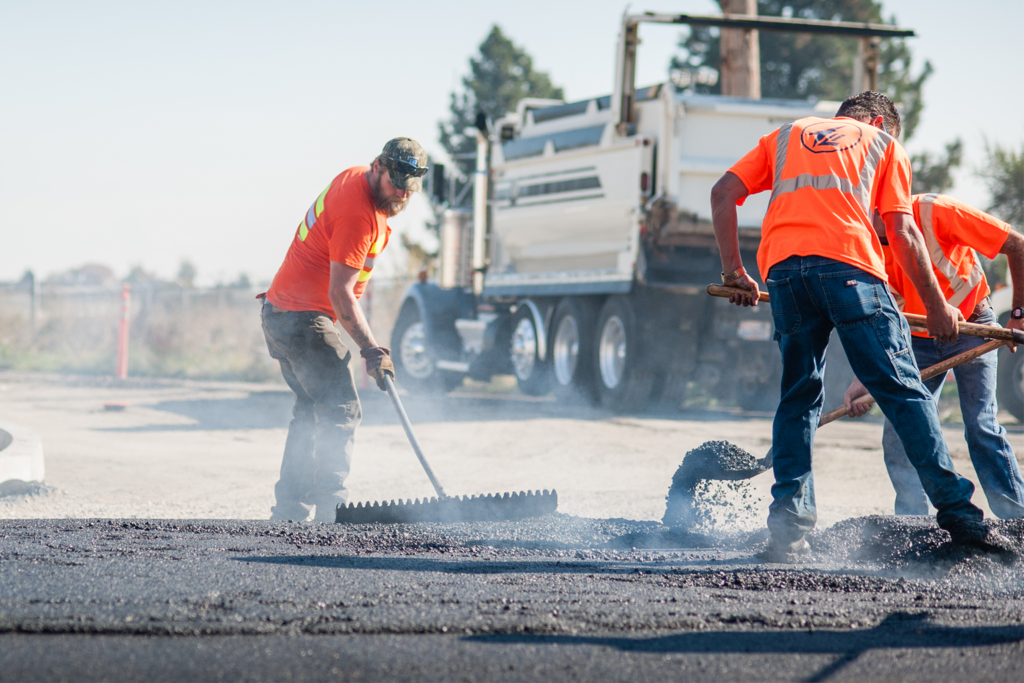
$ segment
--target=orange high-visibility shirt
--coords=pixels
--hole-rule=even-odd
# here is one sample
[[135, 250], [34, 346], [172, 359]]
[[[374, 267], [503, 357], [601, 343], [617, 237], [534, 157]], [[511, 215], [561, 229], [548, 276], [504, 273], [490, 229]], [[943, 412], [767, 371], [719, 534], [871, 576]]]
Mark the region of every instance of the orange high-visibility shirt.
[[824, 118], [808, 117], [784, 125], [776, 131], [761, 138], [760, 143], [729, 170], [743, 182], [750, 194], [772, 190], [769, 206], [762, 224], [762, 237], [757, 259], [762, 278], [766, 279], [771, 266], [791, 256], [821, 256], [850, 264], [885, 280], [887, 276], [881, 244], [871, 225], [872, 211], [911, 213], [911, 170], [909, 158], [895, 138], [874, 127], [847, 117]]
[[[1011, 229], [1009, 224], [946, 195], [932, 194], [913, 195], [913, 213], [916, 224], [924, 236], [935, 275], [947, 301], [961, 311], [965, 318], [969, 318], [977, 305], [991, 291], [974, 250], [992, 259], [999, 253]], [[886, 263], [890, 287], [906, 300], [904, 312], [922, 315], [927, 313], [921, 298], [906, 274], [898, 265], [890, 250], [886, 249]], [[917, 336], [928, 336], [922, 332], [913, 332]]]
[[386, 216], [376, 205], [372, 190], [365, 176], [370, 167], [360, 166], [345, 170], [335, 178], [313, 203], [296, 229], [292, 242], [266, 296], [272, 305], [290, 311], [319, 311], [335, 319], [333, 307], [329, 298], [330, 262], [338, 262], [361, 270], [353, 290], [357, 299], [361, 297], [370, 279], [376, 258], [387, 244], [391, 230], [386, 221]]

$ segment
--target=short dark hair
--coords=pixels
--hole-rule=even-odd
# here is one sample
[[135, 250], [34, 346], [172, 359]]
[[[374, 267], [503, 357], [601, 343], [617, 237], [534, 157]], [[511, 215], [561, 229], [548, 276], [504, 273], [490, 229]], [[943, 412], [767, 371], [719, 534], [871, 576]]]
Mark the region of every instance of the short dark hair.
[[888, 97], [881, 93], [873, 91], [866, 91], [848, 98], [844, 101], [835, 116], [846, 116], [857, 120], [872, 119], [877, 116], [881, 115], [890, 134], [898, 138], [901, 132], [901, 119], [895, 105]]

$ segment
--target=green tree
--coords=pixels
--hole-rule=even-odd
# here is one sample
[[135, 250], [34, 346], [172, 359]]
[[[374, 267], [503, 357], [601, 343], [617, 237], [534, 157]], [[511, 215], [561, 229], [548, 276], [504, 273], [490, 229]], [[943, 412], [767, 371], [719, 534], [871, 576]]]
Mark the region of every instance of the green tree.
[[1024, 231], [1024, 143], [1022, 143], [1019, 152], [1010, 147], [1004, 148], [998, 144], [993, 144], [985, 140], [986, 160], [984, 167], [978, 171], [978, 175], [985, 180], [991, 195], [991, 200], [987, 210], [1020, 230]]
[[197, 275], [197, 270], [194, 264], [189, 259], [183, 259], [180, 263], [176, 280], [182, 287], [193, 288], [195, 279]]
[[[564, 97], [562, 89], [553, 85], [548, 75], [534, 69], [532, 58], [505, 35], [496, 24], [478, 48], [480, 52], [469, 59], [470, 74], [462, 79], [463, 91], [450, 93], [450, 118], [439, 123], [439, 140], [449, 155], [467, 154], [475, 151], [475, 136], [466, 134], [466, 129], [474, 127], [477, 113], [482, 112], [490, 120], [496, 119], [515, 109], [518, 102], [525, 97], [560, 99]], [[475, 162], [469, 159], [455, 159], [456, 164], [462, 173], [467, 175], [472, 172]]]
[[957, 138], [952, 142], [947, 144], [944, 155], [933, 155], [928, 151], [912, 155], [911, 160], [913, 172], [912, 183], [912, 190], [914, 194], [928, 193], [945, 193], [953, 184], [952, 171], [960, 166], [962, 161], [963, 145], [961, 139]]
[[[759, 35], [762, 94], [764, 98], [777, 98], [843, 100], [850, 94], [858, 42], [855, 38], [761, 31]], [[881, 41], [879, 68], [879, 89], [901, 105], [904, 139], [911, 137], [919, 121], [923, 106], [922, 88], [933, 69], [927, 61], [916, 76], [911, 73], [911, 50], [904, 39]], [[881, 3], [870, 0], [758, 0], [758, 14], [765, 16], [792, 16], [797, 18], [876, 23], [884, 23]], [[679, 42], [685, 54], [673, 58], [671, 69], [695, 70], [703, 66], [718, 70], [720, 63], [718, 28], [692, 27]], [[720, 83], [713, 85], [696, 85], [698, 92], [720, 93]], [[893, 17], [888, 23], [896, 23]]]

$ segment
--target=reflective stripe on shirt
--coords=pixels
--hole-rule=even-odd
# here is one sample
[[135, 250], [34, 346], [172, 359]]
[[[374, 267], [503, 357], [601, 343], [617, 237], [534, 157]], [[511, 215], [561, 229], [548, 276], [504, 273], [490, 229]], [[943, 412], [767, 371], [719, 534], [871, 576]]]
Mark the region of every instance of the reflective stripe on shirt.
[[870, 198], [874, 175], [885, 152], [894, 139], [880, 131], [869, 145], [864, 162], [859, 175], [858, 183], [855, 187], [851, 180], [832, 174], [816, 176], [809, 174], [800, 174], [792, 178], [782, 179], [783, 172], [785, 167], [792, 123], [787, 123], [779, 129], [776, 141], [776, 164], [772, 195], [769, 201], [769, 208], [778, 196], [794, 192], [805, 187], [810, 187], [816, 190], [835, 189], [855, 197], [869, 216], [871, 213]]
[[376, 242], [372, 244], [369, 252], [364, 261], [362, 269], [358, 277], [358, 282], [366, 282], [370, 279], [377, 255], [382, 251], [387, 234], [385, 230], [381, 230]]
[[934, 203], [938, 196], [932, 192], [922, 197], [919, 203], [920, 226], [924, 235], [932, 263], [936, 269], [946, 277], [954, 294], [948, 299], [948, 303], [958, 308], [978, 284], [982, 282], [984, 274], [975, 255], [974, 266], [967, 280], [961, 278], [956, 267], [951, 263], [941, 247], [935, 235], [932, 217]]
[[310, 207], [305, 218], [298, 227], [298, 236], [300, 240], [304, 242], [309, 232], [314, 226], [317, 220], [324, 210], [324, 203], [326, 195], [332, 185], [329, 184]]

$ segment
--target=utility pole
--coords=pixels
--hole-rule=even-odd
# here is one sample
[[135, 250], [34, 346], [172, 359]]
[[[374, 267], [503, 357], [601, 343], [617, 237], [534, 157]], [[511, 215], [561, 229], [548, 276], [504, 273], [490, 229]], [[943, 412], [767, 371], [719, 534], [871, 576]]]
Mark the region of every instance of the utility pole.
[[854, 71], [852, 89], [854, 95], [867, 91], [878, 91], [878, 66], [880, 55], [880, 38], [876, 36], [870, 37], [860, 37], [858, 41], [858, 50], [854, 65]]
[[[759, 47], [759, 31], [755, 29], [736, 29], [722, 28], [720, 40], [721, 69], [720, 67], [721, 89], [722, 95], [757, 99], [761, 98], [760, 60]], [[718, 0], [725, 17], [734, 16], [757, 16], [757, 0]]]
[[27, 287], [29, 292], [30, 302], [30, 319], [29, 323], [30, 331], [30, 346], [34, 348], [36, 341], [36, 335], [38, 327], [38, 317], [40, 301], [40, 291], [39, 284], [32, 270], [28, 270], [24, 276], [23, 281], [27, 281]]

